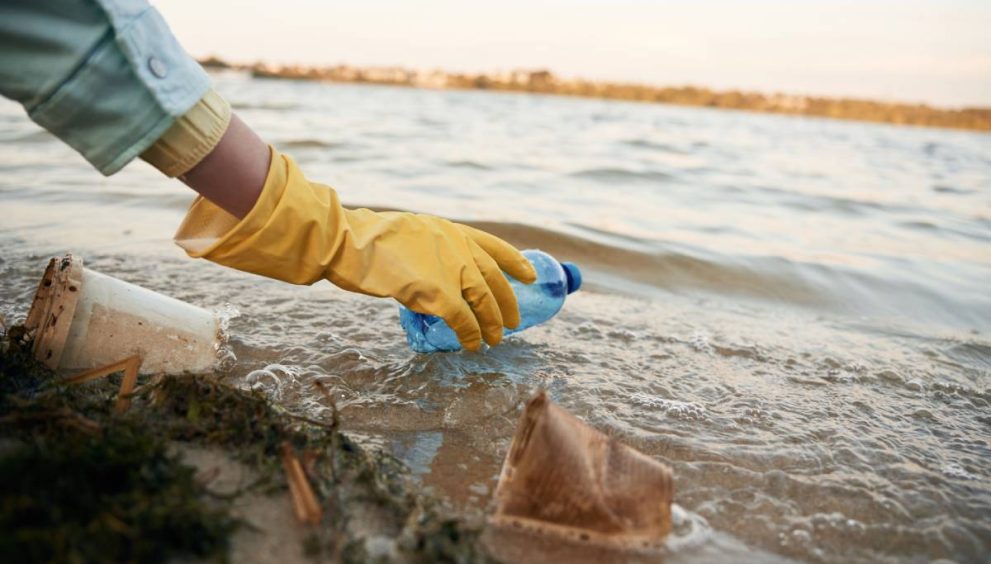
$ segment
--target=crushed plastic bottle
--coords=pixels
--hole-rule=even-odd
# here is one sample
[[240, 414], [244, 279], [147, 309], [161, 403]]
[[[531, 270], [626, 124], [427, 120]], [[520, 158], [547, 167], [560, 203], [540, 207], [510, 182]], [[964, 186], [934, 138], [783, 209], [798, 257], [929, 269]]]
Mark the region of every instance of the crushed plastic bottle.
[[[521, 324], [515, 329], [504, 329], [504, 335], [513, 334], [546, 321], [553, 317], [563, 306], [566, 295], [578, 291], [582, 282], [581, 272], [575, 264], [566, 262], [560, 263], [548, 254], [538, 250], [526, 250], [521, 253], [531, 262], [537, 273], [537, 280], [532, 284], [524, 284], [506, 275], [516, 296], [521, 318]], [[458, 351], [462, 348], [455, 334], [442, 319], [436, 316], [416, 313], [400, 305], [400, 322], [406, 333], [409, 345], [416, 352]]]

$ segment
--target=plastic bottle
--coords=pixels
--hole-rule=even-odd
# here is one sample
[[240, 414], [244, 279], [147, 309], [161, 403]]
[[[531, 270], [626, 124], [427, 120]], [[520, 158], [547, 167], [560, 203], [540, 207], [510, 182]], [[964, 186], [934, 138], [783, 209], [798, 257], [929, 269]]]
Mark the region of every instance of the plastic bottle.
[[[531, 284], [524, 284], [506, 275], [516, 296], [521, 318], [521, 324], [515, 329], [504, 329], [504, 335], [515, 333], [546, 321], [555, 315], [563, 306], [566, 295], [578, 291], [582, 282], [581, 272], [576, 265], [568, 262], [560, 263], [548, 254], [538, 250], [526, 250], [521, 253], [531, 262], [537, 273], [537, 280]], [[400, 322], [406, 333], [409, 345], [416, 352], [458, 351], [462, 348], [455, 334], [442, 319], [436, 316], [416, 313], [400, 305]]]

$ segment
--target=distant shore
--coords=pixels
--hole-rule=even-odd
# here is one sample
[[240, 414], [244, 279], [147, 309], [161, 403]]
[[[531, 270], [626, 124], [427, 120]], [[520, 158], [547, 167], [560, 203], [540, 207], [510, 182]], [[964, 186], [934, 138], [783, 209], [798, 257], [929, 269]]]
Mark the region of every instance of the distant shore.
[[417, 70], [398, 67], [380, 67], [277, 65], [260, 62], [249, 64], [234, 64], [215, 57], [211, 57], [198, 61], [207, 69], [233, 69], [250, 72], [254, 77], [336, 82], [363, 83], [437, 89], [467, 89], [535, 93], [716, 108], [916, 126], [991, 131], [991, 108], [944, 109], [927, 105], [875, 101], [858, 99], [730, 91], [717, 91], [693, 86], [665, 87], [559, 78], [547, 70], [523, 70], [478, 74], [454, 73], [438, 70]]

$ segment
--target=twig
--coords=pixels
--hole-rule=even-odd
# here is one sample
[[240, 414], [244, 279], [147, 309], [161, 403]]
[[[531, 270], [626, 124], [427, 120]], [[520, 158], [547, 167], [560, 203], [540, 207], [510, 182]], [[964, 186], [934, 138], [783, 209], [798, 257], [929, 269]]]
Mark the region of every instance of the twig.
[[124, 377], [119, 390], [115, 407], [116, 412], [122, 412], [127, 410], [130, 404], [130, 397], [136, 384], [139, 369], [143, 360], [138, 354], [125, 359], [100, 367], [89, 370], [63, 380], [62, 384], [73, 385], [88, 382], [124, 370]]
[[104, 377], [128, 368], [130, 362], [134, 360], [140, 361], [140, 356], [135, 355], [104, 366], [91, 369], [62, 380], [62, 384], [71, 385], [80, 384]]
[[302, 524], [318, 525], [322, 520], [322, 510], [317, 501], [309, 482], [304, 473], [301, 465], [290, 444], [286, 441], [282, 446], [283, 464], [287, 479], [294, 510], [297, 518]]
[[124, 373], [124, 377], [118, 395], [117, 402], [115, 406], [116, 411], [123, 412], [129, 408], [130, 404], [130, 397], [136, 384], [138, 373], [142, 360], [140, 356], [134, 356], [129, 359], [127, 367]]

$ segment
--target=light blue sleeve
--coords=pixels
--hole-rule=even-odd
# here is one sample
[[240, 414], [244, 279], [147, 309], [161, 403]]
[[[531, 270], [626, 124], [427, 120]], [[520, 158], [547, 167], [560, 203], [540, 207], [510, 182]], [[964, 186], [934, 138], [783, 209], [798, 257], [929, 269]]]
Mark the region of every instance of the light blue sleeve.
[[103, 174], [109, 175], [119, 170], [157, 140], [174, 121], [192, 107], [210, 88], [209, 78], [197, 62], [183, 51], [160, 14], [144, 0], [3, 0], [0, 4], [0, 94], [21, 103], [31, 119], [70, 145]]

